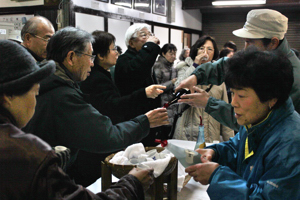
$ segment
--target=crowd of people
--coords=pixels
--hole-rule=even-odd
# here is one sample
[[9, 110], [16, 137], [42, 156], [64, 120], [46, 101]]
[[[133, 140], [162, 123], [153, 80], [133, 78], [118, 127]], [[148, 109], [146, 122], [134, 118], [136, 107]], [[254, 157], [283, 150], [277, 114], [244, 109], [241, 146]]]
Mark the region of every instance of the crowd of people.
[[[297, 151], [300, 144], [300, 61], [289, 45], [285, 36], [288, 25], [288, 19], [278, 11], [267, 9], [254, 9], [249, 12], [243, 28], [233, 31], [234, 35], [245, 40], [245, 48], [237, 52], [237, 45], [232, 41], [227, 41], [219, 52], [215, 38], [204, 34], [190, 47], [184, 48], [179, 57], [180, 61], [175, 63], [177, 50], [174, 44], [166, 43], [160, 49], [160, 40], [151, 31], [151, 27], [144, 23], [135, 23], [128, 28], [125, 34], [125, 42], [128, 49], [123, 53], [117, 48], [115, 36], [107, 32], [96, 30], [91, 33], [72, 27], [66, 27], [56, 31], [49, 20], [41, 16], [36, 16], [28, 20], [21, 31], [22, 44], [7, 40], [0, 40], [0, 185], [0, 199], [133, 199], [140, 200], [145, 198], [145, 192], [154, 181], [153, 169], [145, 169], [135, 168], [108, 189], [99, 193], [95, 194], [84, 188], [97, 180], [101, 175], [101, 162], [109, 155], [124, 149], [134, 143], [142, 142], [144, 146], [156, 146], [155, 139], [175, 139], [197, 141], [200, 116], [203, 120], [206, 142], [220, 141], [220, 143], [197, 150], [201, 155], [201, 163], [186, 168], [186, 172], [201, 184], [209, 184], [207, 192], [211, 199], [300, 199], [300, 157]], [[191, 93], [180, 96], [179, 103], [166, 108], [162, 106], [173, 98], [173, 93], [183, 88], [189, 89]], [[69, 159], [64, 159], [52, 149], [60, 144], [70, 150]]]

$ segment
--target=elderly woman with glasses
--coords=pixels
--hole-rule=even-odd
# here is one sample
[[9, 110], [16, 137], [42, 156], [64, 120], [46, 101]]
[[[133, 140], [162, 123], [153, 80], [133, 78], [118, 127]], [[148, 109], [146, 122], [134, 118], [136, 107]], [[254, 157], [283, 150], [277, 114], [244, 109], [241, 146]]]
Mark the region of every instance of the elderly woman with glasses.
[[[155, 74], [152, 69], [152, 65], [153, 66], [160, 51], [159, 43], [160, 43], [159, 39], [152, 34], [151, 30], [149, 25], [144, 23], [135, 23], [126, 30], [125, 37], [125, 42], [128, 49], [124, 54], [120, 55], [117, 61], [115, 68], [115, 82], [122, 96], [128, 95], [142, 88], [144, 88], [157, 83]], [[143, 103], [143, 102], [136, 104], [136, 110], [138, 110], [140, 114], [144, 113], [147, 111], [161, 106], [161, 102], [160, 97], [153, 99], [148, 99], [147, 103]], [[143, 139], [142, 143], [146, 146], [153, 146], [157, 144], [154, 142], [156, 133], [161, 131], [156, 129], [151, 130], [152, 134], [150, 133], [147, 137]], [[126, 118], [132, 118], [137, 114], [131, 112], [126, 114]]]
[[[178, 112], [183, 113], [181, 117], [178, 118], [175, 129], [174, 138], [184, 140], [197, 141], [198, 133], [199, 130], [198, 127], [200, 123], [200, 115], [203, 119], [204, 127], [205, 141], [211, 143], [216, 140], [218, 141], [229, 140], [229, 138], [234, 136], [234, 131], [216, 121], [213, 117], [206, 113], [204, 108], [189, 107], [184, 104], [179, 106]], [[203, 63], [212, 62], [213, 60], [218, 58], [218, 54], [219, 52], [215, 40], [210, 36], [203, 36], [197, 40], [195, 44], [191, 47], [190, 56], [183, 61], [179, 62], [176, 67], [178, 71], [178, 79], [175, 84], [175, 86], [179, 86], [180, 82], [190, 75], [195, 69], [195, 67]], [[225, 84], [219, 86], [215, 85], [198, 85], [197, 87], [203, 90], [209, 90], [209, 95], [217, 99], [221, 99], [228, 102], [227, 92]]]
[[[111, 75], [109, 71], [111, 67], [115, 66], [118, 58], [119, 54], [115, 45], [115, 38], [112, 34], [102, 31], [94, 31], [92, 34], [95, 41], [93, 43], [93, 53], [95, 57], [94, 66], [91, 71], [89, 77], [81, 83], [81, 90], [90, 96], [90, 102], [94, 108], [104, 115], [108, 116], [114, 124], [129, 120], [131, 119], [125, 116], [129, 113], [135, 114], [137, 116], [141, 113], [136, 109], [136, 105], [143, 104], [147, 104], [149, 98], [155, 98], [160, 94], [161, 94], [166, 87], [161, 85], [152, 85], [145, 88], [141, 88], [128, 95], [122, 96], [112, 79]], [[83, 174], [81, 184], [89, 185], [101, 176], [101, 162], [112, 152], [105, 154], [99, 154], [80, 151], [78, 158], [78, 167]]]

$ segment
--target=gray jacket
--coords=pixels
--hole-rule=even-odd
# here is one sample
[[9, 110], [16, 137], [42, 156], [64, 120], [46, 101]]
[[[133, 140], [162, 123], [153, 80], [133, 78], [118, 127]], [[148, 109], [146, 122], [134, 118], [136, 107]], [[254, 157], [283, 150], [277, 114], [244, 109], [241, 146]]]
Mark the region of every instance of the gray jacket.
[[163, 56], [159, 56], [158, 60], [155, 63], [153, 67], [153, 69], [155, 73], [157, 81], [157, 83], [162, 85], [166, 86], [166, 88], [161, 96], [162, 101], [162, 105], [172, 99], [173, 95], [172, 94], [174, 91], [174, 84], [172, 83], [172, 79], [177, 78], [177, 70], [173, 67], [173, 63], [168, 62]]
[[[165, 89], [163, 94], [159, 95], [161, 96], [161, 106], [162, 106], [173, 98], [174, 86], [173, 82], [172, 84], [172, 79], [177, 78], [177, 70], [173, 67], [173, 63], [168, 62], [163, 56], [159, 56], [158, 60], [155, 63], [153, 67], [154, 72], [155, 72], [157, 83], [166, 86], [166, 89]], [[170, 106], [172, 107], [168, 108], [168, 113], [170, 124], [173, 124], [173, 119], [177, 109], [177, 106]]]

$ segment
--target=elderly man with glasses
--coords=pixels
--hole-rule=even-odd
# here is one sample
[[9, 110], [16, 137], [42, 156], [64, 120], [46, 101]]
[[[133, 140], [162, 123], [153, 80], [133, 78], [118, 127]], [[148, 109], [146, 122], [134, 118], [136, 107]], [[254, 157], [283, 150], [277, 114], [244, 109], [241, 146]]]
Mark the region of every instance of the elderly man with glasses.
[[35, 114], [31, 120], [25, 128], [25, 130], [42, 138], [52, 146], [62, 145], [71, 149], [71, 158], [66, 170], [73, 178], [77, 173], [76, 168], [72, 165], [76, 159], [79, 150], [82, 150], [93, 153], [104, 153], [115, 152], [125, 148], [130, 145], [138, 142], [149, 134], [149, 128], [163, 125], [168, 123], [168, 118], [166, 109], [161, 108], [149, 111], [145, 114], [137, 116], [131, 120], [113, 125], [109, 117], [103, 115], [92, 106], [81, 90], [78, 83], [85, 80], [90, 74], [91, 69], [94, 65], [93, 60], [94, 60], [92, 44], [94, 40], [91, 34], [79, 29], [72, 27], [67, 27], [60, 30], [52, 36], [47, 47], [47, 58], [56, 61], [56, 72], [45, 80], [41, 82], [39, 96], [37, 96], [37, 105]]
[[[145, 88], [153, 84], [157, 84], [156, 76], [152, 68], [160, 51], [159, 43], [160, 43], [159, 39], [151, 33], [151, 29], [149, 25], [144, 23], [135, 23], [128, 28], [125, 34], [125, 42], [128, 49], [124, 54], [120, 55], [117, 61], [115, 68], [115, 82], [122, 96], [128, 95], [142, 88]], [[158, 98], [152, 99], [148, 99], [149, 102], [136, 105], [136, 110], [138, 110], [140, 114], [157, 107], [161, 107], [161, 99], [159, 95]], [[151, 134], [141, 142], [146, 146], [154, 146], [155, 135], [159, 134], [160, 130], [151, 129], [154, 134]], [[127, 113], [125, 118], [130, 118], [134, 117], [134, 113]]]
[[46, 59], [47, 54], [46, 49], [49, 40], [55, 32], [54, 28], [52, 24], [47, 18], [41, 16], [37, 16], [28, 20], [25, 24], [21, 31], [21, 37], [23, 41], [21, 44], [23, 46], [27, 49], [30, 54], [34, 57], [37, 62], [40, 62]]

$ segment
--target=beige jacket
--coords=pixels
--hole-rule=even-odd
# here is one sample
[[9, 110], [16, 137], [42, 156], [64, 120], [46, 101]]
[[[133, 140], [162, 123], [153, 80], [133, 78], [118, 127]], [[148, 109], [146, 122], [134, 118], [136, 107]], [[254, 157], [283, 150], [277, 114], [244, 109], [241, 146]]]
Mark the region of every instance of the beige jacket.
[[[185, 111], [182, 116], [178, 118], [176, 125], [174, 136], [173, 138], [176, 139], [196, 141], [198, 136], [198, 129], [200, 121], [200, 115], [203, 119], [204, 127], [205, 141], [211, 143], [215, 140], [221, 141], [225, 141], [229, 140], [229, 138], [234, 136], [234, 131], [226, 126], [222, 125], [204, 111], [204, 108], [199, 108], [191, 107]], [[175, 84], [176, 88], [181, 81], [189, 76], [195, 69], [192, 64], [194, 63], [188, 57], [185, 62], [178, 63], [176, 67], [178, 71], [178, 80]], [[214, 84], [209, 93], [211, 96], [228, 102], [228, 100], [225, 83], [224, 83], [219, 86], [215, 85]], [[198, 85], [198, 87], [205, 90], [209, 86], [202, 85]], [[179, 108], [179, 112], [185, 106], [180, 104]]]

